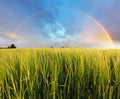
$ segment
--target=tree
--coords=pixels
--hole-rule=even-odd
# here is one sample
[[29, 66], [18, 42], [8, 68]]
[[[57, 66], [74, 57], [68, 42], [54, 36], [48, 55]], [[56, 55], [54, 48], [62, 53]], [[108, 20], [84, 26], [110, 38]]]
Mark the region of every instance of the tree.
[[13, 44], [12, 43], [9, 47], [8, 45], [8, 48], [15, 48], [17, 47]]

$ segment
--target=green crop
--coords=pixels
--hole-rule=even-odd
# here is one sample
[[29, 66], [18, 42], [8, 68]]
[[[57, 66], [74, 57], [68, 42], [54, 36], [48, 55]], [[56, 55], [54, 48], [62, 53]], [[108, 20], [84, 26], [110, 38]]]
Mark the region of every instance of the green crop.
[[70, 48], [49, 48], [43, 49], [45, 48], [41, 49], [1, 49], [0, 52], [0, 99], [120, 99], [120, 50], [106, 49], [84, 49]]

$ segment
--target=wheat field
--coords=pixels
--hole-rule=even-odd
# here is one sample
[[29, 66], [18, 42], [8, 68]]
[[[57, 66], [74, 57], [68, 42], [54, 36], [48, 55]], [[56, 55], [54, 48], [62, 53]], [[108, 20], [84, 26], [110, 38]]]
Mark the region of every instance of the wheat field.
[[0, 52], [0, 99], [120, 99], [120, 50], [114, 49], [88, 49], [80, 48], [82, 49], [76, 48], [43, 48], [41, 49], [1, 49]]

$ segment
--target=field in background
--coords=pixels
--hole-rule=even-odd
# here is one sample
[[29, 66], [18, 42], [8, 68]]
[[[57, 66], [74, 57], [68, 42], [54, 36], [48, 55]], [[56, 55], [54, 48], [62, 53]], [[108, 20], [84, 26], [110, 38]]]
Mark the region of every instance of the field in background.
[[0, 52], [0, 97], [4, 99], [120, 99], [120, 50], [97, 49], [76, 49], [64, 48], [58, 49], [52, 48], [50, 49], [1, 49]]

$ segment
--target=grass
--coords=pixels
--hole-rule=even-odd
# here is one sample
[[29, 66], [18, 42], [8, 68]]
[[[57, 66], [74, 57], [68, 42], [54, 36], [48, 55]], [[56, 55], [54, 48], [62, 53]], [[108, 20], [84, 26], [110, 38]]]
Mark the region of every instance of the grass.
[[58, 49], [52, 48], [50, 49], [1, 49], [0, 52], [0, 79], [1, 95], [0, 97], [4, 99], [120, 99], [120, 50], [97, 49], [84, 49], [64, 48]]

